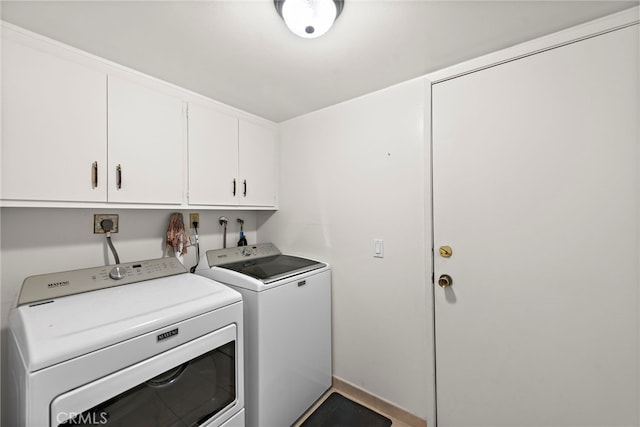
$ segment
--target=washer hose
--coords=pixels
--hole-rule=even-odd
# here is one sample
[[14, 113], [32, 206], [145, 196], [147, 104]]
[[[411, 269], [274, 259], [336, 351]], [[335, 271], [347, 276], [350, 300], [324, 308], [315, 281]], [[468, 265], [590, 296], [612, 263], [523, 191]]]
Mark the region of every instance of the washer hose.
[[113, 221], [109, 219], [105, 219], [100, 222], [102, 228], [105, 232], [106, 239], [109, 246], [111, 250], [115, 260], [115, 264], [120, 264], [119, 257], [115, 248], [111, 240], [111, 231], [113, 228]]

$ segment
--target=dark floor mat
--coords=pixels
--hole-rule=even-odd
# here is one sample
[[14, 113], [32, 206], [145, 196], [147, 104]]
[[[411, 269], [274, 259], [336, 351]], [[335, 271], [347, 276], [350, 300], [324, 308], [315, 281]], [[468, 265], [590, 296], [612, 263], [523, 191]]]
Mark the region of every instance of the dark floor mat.
[[334, 392], [302, 423], [301, 427], [390, 427], [392, 423], [391, 420], [345, 397], [338, 393]]

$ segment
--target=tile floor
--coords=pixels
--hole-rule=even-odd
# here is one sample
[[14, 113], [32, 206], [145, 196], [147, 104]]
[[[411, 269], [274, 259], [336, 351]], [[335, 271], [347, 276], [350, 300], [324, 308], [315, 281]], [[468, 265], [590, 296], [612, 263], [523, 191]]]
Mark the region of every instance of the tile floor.
[[[387, 417], [392, 420], [392, 427], [413, 427], [394, 418], [390, 415], [384, 412], [379, 409], [366, 404], [366, 403], [356, 397], [351, 395], [343, 390], [339, 390], [333, 387], [332, 387], [313, 405], [308, 412], [295, 423], [293, 427], [299, 427], [304, 421], [324, 400], [328, 396], [333, 392], [337, 392], [350, 399], [356, 402], [368, 407], [373, 410]], [[359, 426], [352, 426], [355, 427], [361, 427]]]

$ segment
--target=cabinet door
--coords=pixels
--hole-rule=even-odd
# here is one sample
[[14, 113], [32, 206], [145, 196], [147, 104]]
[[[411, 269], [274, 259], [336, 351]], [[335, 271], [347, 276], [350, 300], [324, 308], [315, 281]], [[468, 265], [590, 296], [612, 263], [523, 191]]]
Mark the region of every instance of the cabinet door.
[[102, 73], [65, 59], [59, 58], [3, 37], [2, 42], [2, 199], [9, 200], [65, 201], [82, 202], [106, 202], [106, 139], [107, 135], [106, 94], [106, 75]]
[[188, 123], [189, 135], [189, 204], [196, 205], [235, 205], [237, 199], [236, 195], [240, 190], [238, 183], [238, 118], [224, 114], [210, 107], [191, 103], [189, 107]]
[[251, 122], [240, 120], [239, 125], [239, 174], [240, 180], [238, 204], [256, 206], [276, 206], [276, 188], [277, 184], [276, 169], [276, 132], [273, 128]]
[[182, 203], [184, 172], [183, 109], [181, 99], [169, 95], [134, 82], [110, 75], [108, 87], [108, 108], [109, 120], [108, 125], [109, 187], [108, 202], [174, 204]]

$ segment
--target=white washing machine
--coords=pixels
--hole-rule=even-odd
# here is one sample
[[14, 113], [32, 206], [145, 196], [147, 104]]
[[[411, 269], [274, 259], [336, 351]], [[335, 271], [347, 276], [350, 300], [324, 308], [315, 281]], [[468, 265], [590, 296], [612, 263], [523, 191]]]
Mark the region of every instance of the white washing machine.
[[197, 273], [223, 283], [239, 291], [243, 295], [245, 326], [245, 390], [246, 426], [251, 427], [289, 427], [330, 388], [332, 380], [331, 351], [331, 272], [327, 264], [313, 260], [281, 254], [272, 243], [207, 251], [207, 260], [210, 267]]
[[188, 272], [175, 257], [120, 264], [126, 275], [117, 281], [110, 277], [111, 267], [100, 267], [28, 277], [23, 283], [17, 306], [10, 313], [9, 365], [11, 393], [8, 408], [12, 426], [38, 427], [67, 425], [168, 426], [209, 426], [244, 427], [243, 346], [243, 304], [239, 293], [221, 284]]

